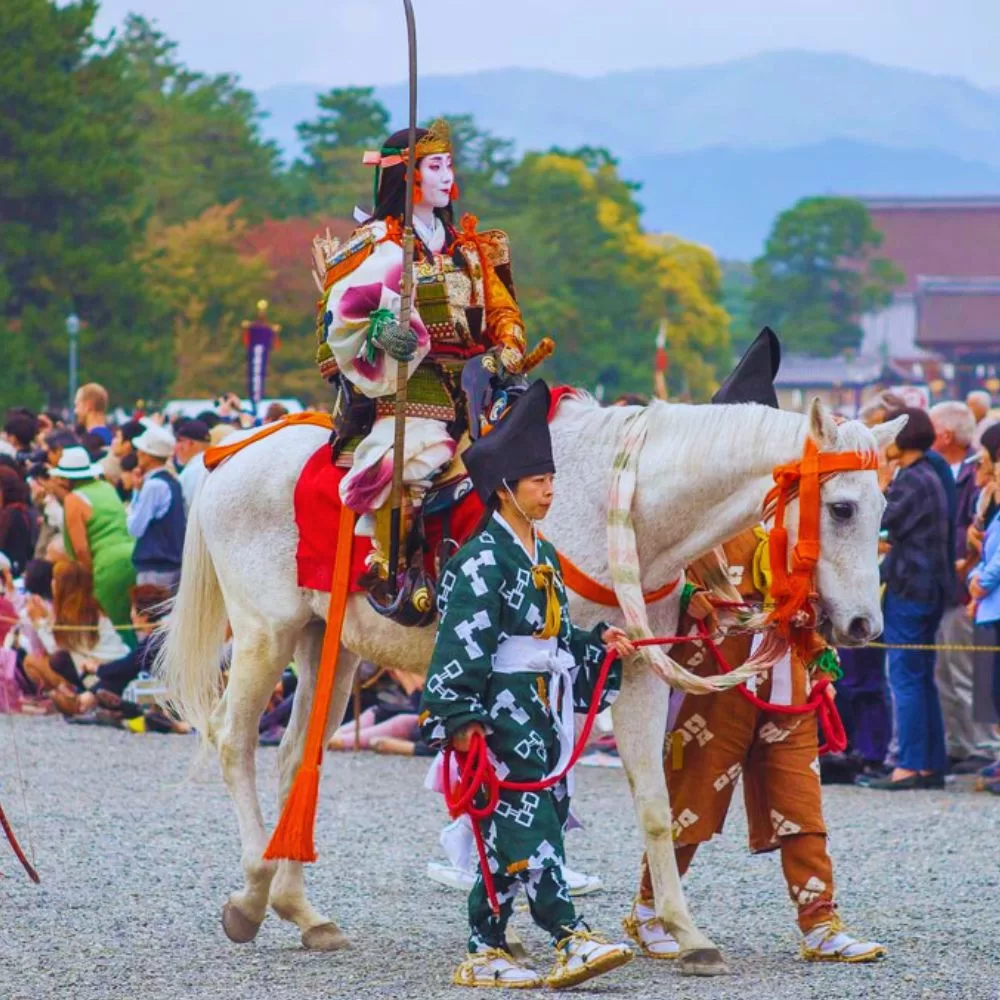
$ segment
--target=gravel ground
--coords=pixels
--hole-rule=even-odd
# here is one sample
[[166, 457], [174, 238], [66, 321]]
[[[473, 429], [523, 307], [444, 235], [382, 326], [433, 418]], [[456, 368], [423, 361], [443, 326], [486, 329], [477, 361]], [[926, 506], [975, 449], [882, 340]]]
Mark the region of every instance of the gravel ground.
[[[42, 886], [30, 885], [3, 844], [0, 850], [0, 1000], [126, 1000], [245, 1000], [249, 998], [453, 998], [448, 978], [464, 947], [464, 900], [426, 880], [422, 868], [434, 851], [442, 813], [438, 798], [420, 789], [426, 762], [363, 755], [331, 757], [324, 774], [317, 843], [322, 857], [312, 872], [313, 899], [352, 936], [353, 949], [335, 954], [304, 953], [295, 928], [270, 916], [253, 944], [237, 946], [225, 940], [219, 923], [220, 905], [241, 880], [235, 817], [214, 764], [191, 780], [194, 740], [69, 726], [58, 719], [24, 719], [15, 720]], [[669, 965], [640, 960], [598, 982], [587, 993], [634, 998], [796, 998], [1000, 998], [1000, 959], [997, 948], [999, 802], [993, 796], [964, 794], [960, 789], [894, 795], [833, 787], [826, 798], [832, 849], [838, 868], [842, 914], [849, 923], [887, 943], [891, 958], [875, 967], [815, 966], [798, 960], [796, 934], [776, 855], [748, 858], [742, 810], [736, 810], [727, 837], [703, 849], [688, 879], [689, 898], [700, 924], [726, 952], [735, 974], [717, 980], [680, 978]], [[602, 875], [608, 888], [581, 907], [593, 926], [612, 931], [629, 908], [640, 849], [621, 772], [581, 769], [576, 802], [590, 829], [569, 838], [571, 864]], [[23, 842], [28, 840], [9, 730], [5, 723], [0, 765], [0, 796]], [[274, 819], [275, 751], [260, 752], [266, 816]], [[524, 914], [514, 921], [532, 953], [547, 960], [544, 940]]]

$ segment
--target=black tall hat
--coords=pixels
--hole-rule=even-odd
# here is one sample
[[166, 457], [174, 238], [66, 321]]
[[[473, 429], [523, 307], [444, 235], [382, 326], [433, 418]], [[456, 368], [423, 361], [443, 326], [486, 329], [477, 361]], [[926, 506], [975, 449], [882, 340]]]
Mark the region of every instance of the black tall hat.
[[769, 327], [765, 327], [747, 349], [734, 369], [712, 398], [712, 403], [724, 404], [745, 403], [756, 403], [776, 408], [780, 407], [773, 382], [780, 368], [781, 348], [777, 335]]
[[491, 432], [475, 441], [464, 453], [462, 458], [480, 498], [485, 503], [495, 491], [503, 487], [505, 481], [512, 486], [518, 479], [555, 472], [548, 418], [550, 392], [544, 381], [539, 380], [533, 383], [527, 391], [513, 402], [506, 414]]

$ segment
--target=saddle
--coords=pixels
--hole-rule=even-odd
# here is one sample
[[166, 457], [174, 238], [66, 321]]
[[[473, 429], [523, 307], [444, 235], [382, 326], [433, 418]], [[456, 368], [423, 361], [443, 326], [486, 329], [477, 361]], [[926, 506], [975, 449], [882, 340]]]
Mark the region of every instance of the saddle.
[[[419, 627], [432, 624], [437, 614], [436, 583], [441, 568], [465, 540], [452, 537], [450, 522], [454, 508], [473, 492], [471, 481], [458, 454], [456, 460], [438, 474], [419, 506], [413, 509], [405, 540], [394, 594], [389, 579], [389, 567], [374, 564], [360, 581], [365, 587], [371, 607], [381, 615], [407, 627]], [[489, 431], [500, 420], [512, 401], [527, 390], [529, 383], [525, 376], [506, 373], [496, 353], [490, 352], [466, 362], [461, 378], [462, 404], [457, 428], [448, 428], [453, 435], [458, 428], [464, 433], [455, 439], [461, 442], [467, 432], [466, 445]], [[427, 538], [427, 521], [432, 518], [442, 522], [440, 540], [432, 553]], [[333, 445], [336, 456], [336, 431]]]

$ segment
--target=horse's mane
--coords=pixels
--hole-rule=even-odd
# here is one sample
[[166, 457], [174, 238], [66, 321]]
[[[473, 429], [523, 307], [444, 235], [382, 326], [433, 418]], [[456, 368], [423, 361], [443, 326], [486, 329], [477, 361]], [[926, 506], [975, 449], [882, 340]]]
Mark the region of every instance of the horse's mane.
[[[647, 405], [655, 411], [655, 424], [669, 428], [670, 448], [696, 456], [703, 453], [707, 440], [733, 440], [733, 430], [738, 428], [740, 448], [763, 452], [777, 431], [797, 430], [804, 440], [808, 427], [806, 415], [794, 411], [780, 410], [757, 404], [686, 404], [653, 400]], [[566, 409], [567, 416], [584, 415], [588, 418], [588, 435], [617, 437], [625, 421], [641, 407], [635, 406], [604, 406], [590, 393], [579, 390], [566, 398], [561, 407]], [[855, 419], [839, 424], [836, 450], [866, 454], [877, 450], [876, 442], [869, 428]]]

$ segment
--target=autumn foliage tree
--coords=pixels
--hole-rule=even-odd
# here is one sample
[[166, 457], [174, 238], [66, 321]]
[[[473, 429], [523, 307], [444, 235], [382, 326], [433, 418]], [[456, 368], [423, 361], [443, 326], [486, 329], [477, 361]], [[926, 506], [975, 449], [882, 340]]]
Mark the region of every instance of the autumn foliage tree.
[[175, 364], [171, 394], [180, 397], [210, 397], [224, 390], [242, 391], [245, 375], [240, 323], [252, 314], [255, 302], [269, 286], [272, 275], [264, 256], [248, 256], [244, 245], [247, 222], [238, 216], [238, 204], [208, 207], [198, 218], [175, 226], [153, 225], [147, 239], [142, 262], [149, 290], [171, 331], [170, 347]]

